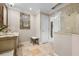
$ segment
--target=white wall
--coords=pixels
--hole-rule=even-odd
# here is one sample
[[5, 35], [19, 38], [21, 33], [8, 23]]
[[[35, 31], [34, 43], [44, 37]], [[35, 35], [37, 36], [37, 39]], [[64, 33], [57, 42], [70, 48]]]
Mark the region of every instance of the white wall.
[[36, 21], [35, 27], [36, 25], [35, 32], [36, 30], [36, 35], [34, 35], [40, 39], [40, 10], [38, 11], [37, 12], [35, 20], [36, 19], [35, 23]]
[[[39, 9], [36, 13], [35, 22], [36, 22], [34, 28], [35, 26], [35, 33], [36, 35], [35, 36], [39, 38], [41, 43], [48, 42], [49, 38], [49, 34], [48, 36], [49, 32], [49, 26], [48, 28], [49, 22], [49, 16], [47, 15], [42, 15]], [[44, 33], [44, 34], [42, 33], [43, 31]], [[46, 32], [44, 32], [44, 31], [45, 31]]]
[[[36, 15], [32, 13], [30, 13], [30, 24], [31, 26], [30, 26], [30, 29], [24, 29], [22, 30], [22, 29], [20, 29], [20, 11], [17, 10], [15, 9], [12, 9], [10, 8], [8, 9], [8, 27], [12, 32], [19, 32], [20, 34], [19, 38], [20, 38], [20, 40], [21, 42], [28, 41], [32, 36], [35, 36], [38, 37], [41, 40], [41, 30], [43, 27], [45, 28], [46, 26], [45, 27], [41, 25], [41, 20], [43, 20], [44, 19], [44, 21], [42, 21], [42, 22], [45, 22], [46, 23], [45, 21], [45, 18], [42, 17], [43, 19], [41, 19], [40, 10], [36, 11]], [[49, 33], [46, 33], [47, 34], [47, 37]], [[46, 19], [49, 20], [49, 16], [48, 19], [47, 18]], [[46, 39], [49, 40], [49, 38]], [[47, 30], [48, 31], [48, 29]], [[45, 34], [44, 34], [46, 36]], [[27, 12], [26, 12], [27, 13]], [[29, 13], [29, 12], [28, 12]], [[49, 21], [48, 21], [49, 22]]]
[[11, 30], [13, 32], [17, 32], [21, 29], [19, 29], [20, 25], [19, 26], [20, 22], [20, 13], [17, 11], [12, 9], [8, 9], [8, 26], [9, 30]]
[[25, 29], [21, 30], [20, 27], [20, 12], [16, 10], [9, 8], [8, 11], [8, 26], [9, 30], [11, 30], [13, 32], [19, 32], [20, 33], [20, 37], [19, 35], [20, 39], [21, 42], [27, 41], [33, 36], [35, 35], [35, 27], [34, 29], [35, 23], [35, 16], [32, 14], [30, 14], [30, 25], [31, 25], [30, 29]]

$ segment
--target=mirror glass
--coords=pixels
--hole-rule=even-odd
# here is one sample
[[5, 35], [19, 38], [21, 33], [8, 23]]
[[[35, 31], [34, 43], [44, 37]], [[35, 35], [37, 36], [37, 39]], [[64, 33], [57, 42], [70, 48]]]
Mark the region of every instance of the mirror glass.
[[1, 3], [0, 4], [0, 31], [8, 26], [8, 18], [7, 20], [8, 17], [7, 12], [8, 14], [7, 6], [5, 4]]

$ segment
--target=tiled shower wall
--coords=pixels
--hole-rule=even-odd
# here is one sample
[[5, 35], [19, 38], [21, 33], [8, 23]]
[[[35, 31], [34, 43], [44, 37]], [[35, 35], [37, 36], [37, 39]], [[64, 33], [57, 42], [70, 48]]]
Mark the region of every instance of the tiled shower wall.
[[54, 15], [52, 12], [53, 15], [51, 16], [56, 16], [60, 11], [60, 16], [61, 28], [60, 32], [71, 33], [75, 34], [79, 34], [79, 30], [78, 32], [79, 28], [79, 25], [78, 27], [79, 23], [78, 20], [79, 22], [79, 4], [70, 4], [66, 6], [55, 12], [54, 11]]

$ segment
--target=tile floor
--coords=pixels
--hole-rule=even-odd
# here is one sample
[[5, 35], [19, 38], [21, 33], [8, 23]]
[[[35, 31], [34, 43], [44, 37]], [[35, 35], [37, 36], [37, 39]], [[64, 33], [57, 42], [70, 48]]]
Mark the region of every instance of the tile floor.
[[55, 51], [53, 44], [51, 42], [43, 44], [35, 45], [33, 45], [29, 42], [23, 42], [22, 44], [23, 46], [18, 49], [18, 55], [21, 56], [54, 56], [56, 54], [54, 53]]

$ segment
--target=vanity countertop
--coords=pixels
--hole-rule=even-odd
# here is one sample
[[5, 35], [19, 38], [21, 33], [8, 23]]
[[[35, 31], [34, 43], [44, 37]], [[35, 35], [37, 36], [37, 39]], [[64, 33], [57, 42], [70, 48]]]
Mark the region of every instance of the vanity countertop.
[[0, 34], [0, 38], [7, 37], [19, 36], [19, 33], [17, 32], [8, 32], [6, 33]]

